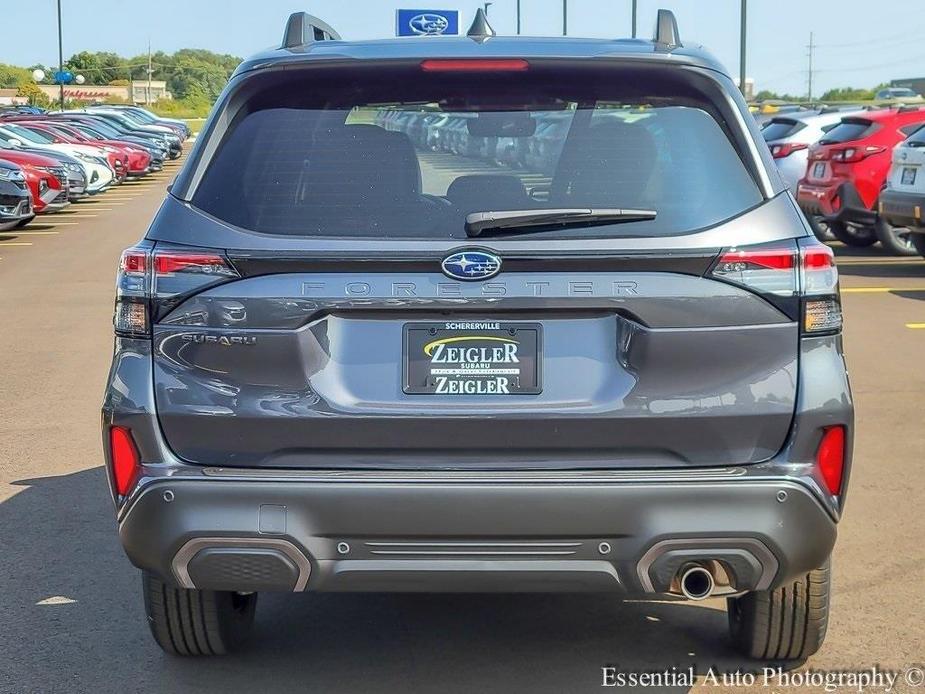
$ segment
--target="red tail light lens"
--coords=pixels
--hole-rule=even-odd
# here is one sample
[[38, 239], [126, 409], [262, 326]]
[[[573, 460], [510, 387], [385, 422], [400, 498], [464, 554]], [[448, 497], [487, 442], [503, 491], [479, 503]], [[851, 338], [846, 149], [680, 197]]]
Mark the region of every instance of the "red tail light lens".
[[793, 242], [789, 242], [730, 249], [724, 251], [715, 265], [712, 274], [727, 281], [747, 287], [761, 293], [766, 293], [781, 296], [793, 296], [797, 290], [797, 250]]
[[430, 59], [421, 62], [421, 69], [426, 72], [521, 72], [529, 69], [529, 63], [522, 59]]
[[110, 446], [114, 486], [119, 496], [125, 496], [134, 486], [140, 471], [140, 458], [129, 429], [121, 426], [111, 426], [110, 431]]
[[226, 261], [221, 255], [204, 253], [189, 253], [169, 251], [165, 252], [156, 252], [155, 257], [155, 272], [157, 276], [182, 272], [190, 272], [220, 275], [231, 275], [235, 274]]
[[844, 467], [845, 441], [845, 428], [841, 426], [835, 426], [825, 429], [816, 454], [816, 463], [828, 491], [834, 495], [840, 494], [842, 486]]
[[861, 161], [869, 156], [885, 151], [885, 148], [876, 146], [869, 146], [865, 147], [849, 147], [833, 151], [831, 160], [848, 163], [855, 163]]
[[804, 150], [808, 148], [808, 144], [800, 143], [786, 143], [782, 144], [778, 144], [771, 146], [771, 153], [773, 158], [777, 159], [784, 158], [796, 151]]
[[127, 249], [121, 256], [120, 268], [122, 272], [127, 274], [144, 275], [146, 271], [148, 255], [145, 251], [134, 249]]

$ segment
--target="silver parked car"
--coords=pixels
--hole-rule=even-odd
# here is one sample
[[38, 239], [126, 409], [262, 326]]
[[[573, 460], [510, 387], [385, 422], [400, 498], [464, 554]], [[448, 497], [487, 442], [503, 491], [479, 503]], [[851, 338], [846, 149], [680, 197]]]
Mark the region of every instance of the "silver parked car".
[[[772, 117], [761, 125], [761, 133], [769, 148], [782, 178], [792, 194], [796, 197], [798, 182], [805, 175], [808, 159], [809, 147], [819, 141], [823, 135], [838, 124], [843, 117], [852, 115], [860, 110], [850, 110], [827, 109], [823, 111], [802, 112]], [[829, 240], [833, 238], [822, 220], [818, 218], [809, 218], [814, 231], [820, 240]]]

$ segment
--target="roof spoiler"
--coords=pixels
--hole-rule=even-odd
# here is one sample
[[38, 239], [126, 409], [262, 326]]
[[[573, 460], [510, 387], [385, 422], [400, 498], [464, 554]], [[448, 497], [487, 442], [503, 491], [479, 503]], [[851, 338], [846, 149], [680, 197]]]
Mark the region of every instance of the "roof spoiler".
[[305, 12], [297, 12], [290, 15], [286, 25], [280, 49], [288, 49], [295, 48], [318, 41], [335, 40], [341, 40], [341, 36], [329, 25], [321, 20]]
[[658, 9], [655, 33], [653, 40], [659, 50], [669, 51], [682, 46], [680, 39], [677, 21], [672, 11], [664, 9]]

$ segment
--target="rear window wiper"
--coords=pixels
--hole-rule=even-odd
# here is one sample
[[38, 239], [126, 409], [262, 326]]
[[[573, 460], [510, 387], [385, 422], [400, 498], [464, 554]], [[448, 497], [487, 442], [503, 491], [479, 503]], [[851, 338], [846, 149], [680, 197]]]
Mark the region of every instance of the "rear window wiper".
[[503, 230], [521, 230], [536, 227], [562, 228], [587, 227], [619, 223], [654, 220], [657, 212], [653, 210], [637, 209], [591, 208], [565, 208], [559, 209], [487, 211], [471, 213], [466, 216], [465, 230], [469, 237], [477, 237], [486, 231]]

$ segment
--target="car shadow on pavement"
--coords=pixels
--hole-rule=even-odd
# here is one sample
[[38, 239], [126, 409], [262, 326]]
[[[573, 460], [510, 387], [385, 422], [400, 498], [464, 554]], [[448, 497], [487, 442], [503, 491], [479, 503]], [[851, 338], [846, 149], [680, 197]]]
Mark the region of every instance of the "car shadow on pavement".
[[516, 595], [470, 594], [263, 594], [259, 598], [255, 636], [241, 654], [225, 658], [187, 659], [166, 656], [154, 645], [145, 623], [138, 571], [130, 566], [119, 545], [102, 467], [71, 474], [14, 482], [19, 491], [0, 504], [0, 604], [4, 604], [0, 643], [0, 690], [12, 682], [13, 691], [218, 691], [222, 692], [307, 691], [575, 692], [600, 690], [604, 665], [623, 673], [672, 672], [677, 685], [655, 690], [686, 692], [690, 687], [681, 678], [692, 666], [697, 674], [761, 670], [757, 663], [738, 658], [726, 637], [726, 615], [719, 600], [698, 604], [620, 601], [609, 595], [524, 594]]
[[858, 264], [844, 263], [837, 264], [839, 275], [855, 277], [876, 278], [880, 280], [886, 280], [890, 278], [918, 278], [925, 279], [925, 262], [920, 263], [905, 263], [901, 264], [895, 263], [875, 263], [862, 265]]

